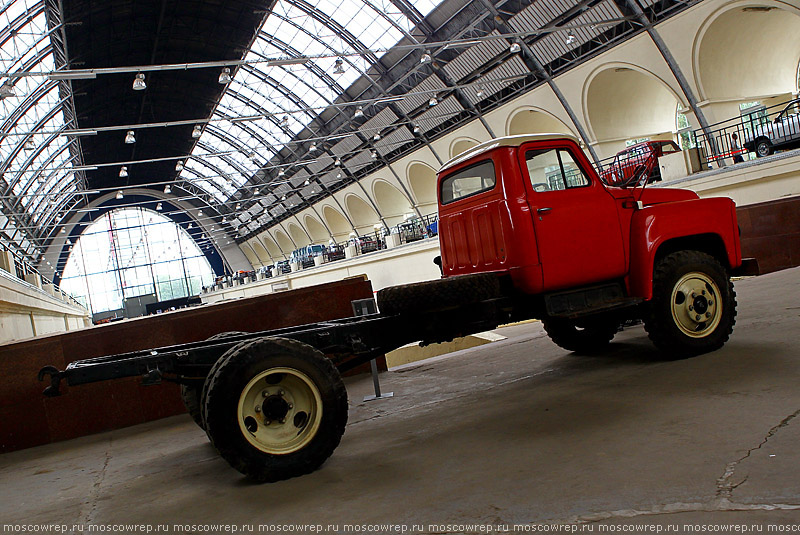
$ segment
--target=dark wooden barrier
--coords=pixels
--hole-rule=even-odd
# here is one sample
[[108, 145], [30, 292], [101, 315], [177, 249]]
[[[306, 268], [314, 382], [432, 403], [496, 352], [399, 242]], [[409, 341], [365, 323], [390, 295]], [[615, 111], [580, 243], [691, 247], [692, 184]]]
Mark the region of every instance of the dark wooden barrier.
[[741, 231], [742, 257], [753, 257], [757, 259], [761, 273], [768, 273], [800, 265], [800, 196], [744, 206], [737, 208], [737, 215]]
[[61, 369], [74, 360], [202, 340], [220, 332], [235, 331], [255, 332], [352, 316], [351, 300], [374, 297], [371, 283], [361, 277], [312, 287], [198, 307], [0, 345], [0, 452], [6, 452], [137, 424], [185, 412], [177, 385], [167, 382], [157, 386], [142, 386], [138, 377], [71, 387], [62, 384], [63, 396], [47, 399], [41, 394], [45, 384], [36, 380], [37, 371], [47, 364]]

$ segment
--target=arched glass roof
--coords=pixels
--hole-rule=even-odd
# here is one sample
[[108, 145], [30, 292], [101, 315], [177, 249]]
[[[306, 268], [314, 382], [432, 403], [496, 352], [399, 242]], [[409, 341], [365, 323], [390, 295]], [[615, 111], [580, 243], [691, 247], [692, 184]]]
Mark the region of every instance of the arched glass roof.
[[0, 224], [4, 245], [21, 254], [35, 256], [37, 241], [33, 230], [48, 223], [59, 209], [69, 205], [75, 194], [83, 188], [82, 174], [73, 170], [81, 161], [76, 139], [61, 134], [65, 129], [74, 127], [68, 92], [64, 92], [59, 82], [51, 80], [43, 74], [14, 77], [15, 73], [48, 72], [56, 70], [56, 53], [50, 38], [59, 28], [49, 29], [44, 1], [17, 0], [6, 2], [0, 9], [0, 71], [9, 75], [1, 80], [0, 101], [0, 190], [2, 194]]
[[[251, 5], [214, 0], [168, 3], [162, 13], [128, 0], [111, 0], [88, 9], [85, 4], [21, 0], [0, 0], [0, 240], [30, 261], [38, 260], [47, 247], [61, 247], [56, 239], [70, 213], [118, 187], [144, 187], [179, 196], [223, 228], [228, 237], [240, 241], [337, 191], [365, 175], [466, 122], [482, 119], [482, 114], [643, 29], [624, 2], [615, 0], [536, 0], [532, 2], [429, 0], [279, 0], [262, 12]], [[636, 0], [652, 23], [687, 8], [682, 0]], [[112, 13], [131, 12], [135, 7], [142, 23], [111, 31], [107, 17]], [[147, 91], [132, 91], [131, 83], [138, 72], [146, 74]], [[232, 79], [221, 87], [214, 82], [222, 67], [229, 68]], [[126, 130], [136, 130], [136, 145], [122, 145]], [[122, 165], [136, 180], [123, 181]]]
[[[259, 165], [270, 160], [325, 109], [337, 102], [352, 83], [366, 74], [380, 56], [413, 31], [419, 21], [437, 5], [438, 1], [426, 0], [414, 3], [415, 20], [410, 19], [390, 0], [312, 0], [277, 3], [265, 20], [244, 59], [245, 64], [236, 72], [195, 149], [198, 154], [213, 152], [226, 154], [188, 160], [181, 177], [193, 181], [222, 203], [232, 194], [221, 182], [230, 182], [241, 188], [259, 169]], [[274, 58], [314, 58], [314, 61], [266, 67], [264, 63]], [[253, 118], [246, 121], [236, 120], [245, 117]], [[209, 174], [209, 169], [216, 169], [217, 173]]]

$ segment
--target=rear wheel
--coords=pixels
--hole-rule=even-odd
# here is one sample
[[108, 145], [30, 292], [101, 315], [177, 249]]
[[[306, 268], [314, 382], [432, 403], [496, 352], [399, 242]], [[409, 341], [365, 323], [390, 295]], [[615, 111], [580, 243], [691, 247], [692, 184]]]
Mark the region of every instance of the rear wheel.
[[237, 470], [257, 481], [277, 481], [309, 473], [317, 469], [337, 447], [344, 432], [348, 411], [346, 391], [338, 371], [324, 355], [312, 347], [296, 341], [280, 338], [263, 338], [239, 344], [227, 353], [222, 363], [207, 380], [203, 404], [203, 416], [209, 438], [222, 457]]
[[544, 328], [551, 340], [559, 346], [567, 350], [582, 353], [589, 353], [601, 351], [608, 345], [618, 330], [619, 324], [616, 320], [602, 319], [584, 322], [560, 318], [548, 318], [543, 321]]
[[766, 138], [760, 138], [756, 141], [755, 150], [758, 157], [763, 157], [771, 155], [774, 151], [772, 143]]
[[[202, 399], [203, 381], [198, 380], [195, 384], [181, 384], [181, 397], [188, 413], [199, 427], [205, 430], [202, 420]], [[212, 341], [226, 338], [230, 336], [245, 334], [244, 332], [237, 331], [219, 333], [208, 338], [207, 341]], [[212, 372], [215, 369], [212, 366]]]
[[733, 329], [736, 313], [735, 292], [724, 268], [714, 257], [700, 251], [680, 251], [666, 256], [658, 262], [654, 270], [653, 287], [653, 297], [648, 306], [645, 319], [645, 328], [655, 345], [677, 358], [691, 356], [720, 349], [728, 339]]

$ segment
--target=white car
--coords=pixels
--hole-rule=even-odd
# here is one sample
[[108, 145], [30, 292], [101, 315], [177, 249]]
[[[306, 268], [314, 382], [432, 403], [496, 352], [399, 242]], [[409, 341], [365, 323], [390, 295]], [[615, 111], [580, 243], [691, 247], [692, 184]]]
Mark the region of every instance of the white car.
[[749, 151], [755, 152], [758, 157], [763, 157], [772, 154], [776, 148], [789, 148], [795, 146], [800, 146], [800, 116], [797, 111], [800, 106], [800, 99], [795, 99], [787, 104], [781, 112], [769, 123], [755, 127], [753, 132], [745, 132], [743, 139], [743, 147]]

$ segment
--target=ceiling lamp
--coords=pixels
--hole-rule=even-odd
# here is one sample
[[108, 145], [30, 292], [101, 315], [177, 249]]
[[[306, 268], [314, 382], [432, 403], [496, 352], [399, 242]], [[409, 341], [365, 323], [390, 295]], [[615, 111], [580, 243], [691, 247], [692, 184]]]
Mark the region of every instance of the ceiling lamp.
[[171, 187], [168, 183], [164, 188], [164, 193], [166, 194], [170, 194], [171, 192]]
[[119, 173], [119, 177], [121, 178], [125, 178], [128, 177], [128, 173], [127, 168], [126, 166], [121, 166]]
[[156, 210], [159, 211], [163, 210], [162, 209], [162, 203], [160, 202], [158, 202], [156, 206]]
[[183, 170], [183, 163], [180, 161], [178, 161], [175, 166], [175, 171], [177, 171], [179, 172]]
[[353, 118], [359, 118], [364, 117], [363, 107], [359, 105], [354, 113]]
[[231, 68], [225, 67], [220, 74], [218, 78], [218, 82], [221, 84], [227, 84], [231, 82], [230, 69]]
[[566, 39], [565, 40], [566, 44], [569, 45], [576, 41], [576, 37], [572, 30], [568, 30]]
[[187, 227], [187, 230], [189, 230], [193, 228], [193, 223], [190, 222]]
[[284, 169], [280, 169], [278, 173], [278, 177], [284, 177], [285, 175], [285, 171]]
[[315, 142], [312, 142], [312, 143], [309, 149], [309, 152], [313, 152], [312, 153], [317, 151], [317, 146]]
[[421, 127], [418, 125], [414, 125], [413, 131], [416, 135], [417, 134], [421, 132]]
[[254, 196], [259, 195], [260, 190], [259, 188], [255, 188], [253, 192], [253, 194]]
[[334, 162], [334, 165], [337, 166], [341, 166], [342, 163], [340, 158], [338, 157], [337, 157]]
[[34, 140], [30, 137], [25, 143], [23, 148], [27, 151], [31, 151], [35, 150], [36, 146]]
[[435, 97], [437, 96], [432, 96], [429, 101], [429, 106], [432, 107], [436, 106], [438, 103], [438, 99]]
[[420, 64], [426, 64], [431, 62], [432, 58], [430, 53], [426, 51], [421, 57], [420, 62]]
[[236, 203], [235, 208], [236, 211], [239, 211], [241, 208], [241, 203]]
[[376, 133], [373, 137], [373, 141], [378, 141], [382, 138], [381, 137], [380, 133]]
[[132, 89], [139, 91], [146, 89], [145, 76], [143, 73], [138, 73], [135, 78], [133, 82]]
[[477, 98], [483, 98], [485, 93], [484, 94], [484, 90], [482, 87], [478, 89], [476, 93]]
[[127, 144], [133, 144], [136, 142], [133, 130], [128, 130], [124, 139], [124, 143]]
[[116, 194], [115, 198], [118, 200], [120, 200], [124, 198], [123, 191], [121, 190], [119, 190]]
[[280, 124], [284, 127], [288, 127], [289, 119], [288, 115], [284, 115], [281, 120]]
[[372, 159], [377, 159], [378, 155], [376, 151], [374, 150], [372, 150], [370, 155]]
[[60, 231], [61, 234], [66, 233], [66, 231], [65, 227], [62, 227]]
[[518, 42], [514, 42], [509, 48], [509, 52], [513, 54], [516, 53], [520, 52], [521, 48], [520, 44]]
[[202, 133], [202, 129], [200, 125], [195, 125], [192, 132], [191, 137], [196, 139], [201, 137]]
[[286, 199], [286, 195], [284, 194], [281, 198], [282, 201], [285, 201]]
[[223, 216], [221, 222], [223, 224], [227, 222], [227, 220], [225, 216]]
[[337, 179], [341, 179], [342, 177], [342, 173], [340, 172], [338, 173], [337, 173], [336, 177]]
[[203, 215], [203, 214], [202, 210], [198, 210], [197, 215], [198, 217], [202, 217]]
[[343, 63], [343, 62], [342, 58], [338, 58], [335, 60], [333, 74], [337, 75], [344, 74]]
[[310, 180], [308, 179], [306, 179], [304, 183], [305, 187], [306, 186], [310, 185]]
[[6, 80], [0, 87], [0, 100], [11, 97], [15, 97], [14, 87], [10, 80]]

